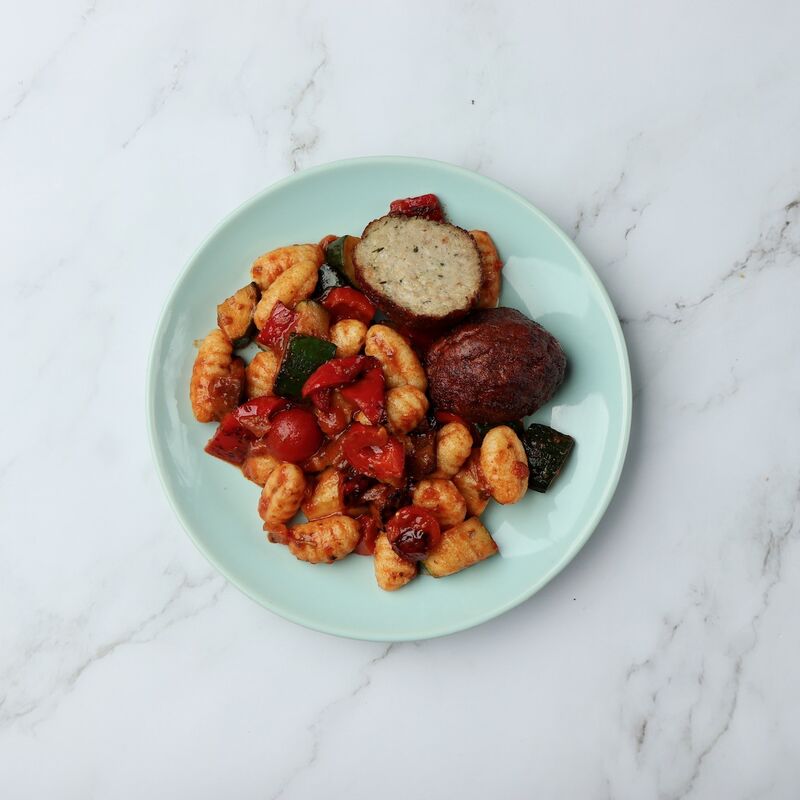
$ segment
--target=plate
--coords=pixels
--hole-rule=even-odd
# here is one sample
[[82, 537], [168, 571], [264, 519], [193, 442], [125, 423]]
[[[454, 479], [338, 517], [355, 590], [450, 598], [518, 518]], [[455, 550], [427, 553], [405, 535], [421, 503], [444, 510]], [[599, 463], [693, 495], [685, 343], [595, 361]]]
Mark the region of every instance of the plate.
[[[148, 374], [147, 412], [152, 448], [164, 488], [183, 526], [202, 553], [227, 579], [260, 604], [294, 622], [335, 635], [382, 641], [417, 640], [449, 634], [489, 620], [529, 598], [563, 569], [590, 537], [615, 491], [626, 453], [631, 417], [631, 387], [628, 357], [616, 313], [597, 275], [570, 239], [541, 212], [516, 193], [491, 180], [455, 166], [413, 158], [385, 157], [346, 160], [310, 169], [275, 184], [241, 206], [217, 227], [187, 264], [168, 299], [154, 338]], [[369, 221], [386, 213], [391, 199], [430, 192], [439, 195], [451, 220], [465, 229], [481, 228], [491, 232], [505, 263], [501, 305], [516, 307], [543, 325], [560, 340], [568, 359], [568, 376], [553, 401], [530, 418], [575, 436], [577, 444], [564, 471], [547, 495], [529, 492], [521, 503], [506, 507], [492, 503], [482, 519], [498, 543], [501, 554], [446, 579], [422, 575], [398, 592], [384, 593], [374, 582], [372, 559], [353, 555], [333, 565], [311, 565], [296, 560], [285, 547], [267, 543], [256, 511], [260, 488], [244, 479], [237, 469], [205, 454], [202, 449], [215, 427], [194, 421], [187, 393], [195, 350], [192, 343], [215, 327], [215, 306], [249, 280], [249, 265], [260, 253], [294, 242], [313, 242], [330, 233], [358, 235]]]

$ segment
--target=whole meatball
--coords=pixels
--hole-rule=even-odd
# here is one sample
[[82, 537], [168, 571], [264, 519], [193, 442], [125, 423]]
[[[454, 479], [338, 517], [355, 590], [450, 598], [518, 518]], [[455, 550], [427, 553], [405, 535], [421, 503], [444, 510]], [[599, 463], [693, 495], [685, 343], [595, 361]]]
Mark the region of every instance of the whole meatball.
[[494, 424], [517, 420], [534, 412], [548, 401], [563, 381], [566, 367], [566, 358], [557, 340], [546, 330], [515, 309], [501, 307], [479, 311], [436, 341], [428, 353], [427, 366], [430, 393], [435, 407], [457, 413], [469, 421]]

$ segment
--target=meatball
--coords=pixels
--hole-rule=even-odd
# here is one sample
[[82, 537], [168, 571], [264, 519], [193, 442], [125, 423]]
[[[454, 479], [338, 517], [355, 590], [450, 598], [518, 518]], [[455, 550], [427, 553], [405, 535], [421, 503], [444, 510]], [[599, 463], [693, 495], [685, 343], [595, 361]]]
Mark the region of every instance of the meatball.
[[515, 309], [504, 307], [480, 310], [435, 342], [426, 357], [431, 399], [437, 408], [453, 412], [472, 422], [496, 424], [513, 421], [533, 413], [551, 398], [564, 379], [567, 360], [559, 343], [548, 331]]

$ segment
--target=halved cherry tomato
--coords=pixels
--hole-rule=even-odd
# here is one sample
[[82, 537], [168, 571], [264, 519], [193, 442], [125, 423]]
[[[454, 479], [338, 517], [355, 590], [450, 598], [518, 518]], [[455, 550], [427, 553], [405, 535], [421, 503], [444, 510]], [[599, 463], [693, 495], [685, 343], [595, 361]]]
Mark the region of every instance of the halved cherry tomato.
[[266, 324], [256, 338], [256, 344], [282, 350], [285, 346], [288, 335], [296, 325], [298, 316], [295, 311], [291, 310], [279, 300], [273, 308]]
[[375, 542], [380, 532], [380, 526], [378, 521], [371, 513], [363, 514], [356, 518], [361, 536], [354, 552], [360, 555], [372, 555], [374, 552]]
[[362, 355], [356, 355], [347, 357], [330, 359], [318, 367], [308, 378], [302, 388], [302, 396], [306, 398], [321, 390], [339, 388], [355, 381], [369, 369], [379, 366], [379, 362], [373, 357]]
[[370, 422], [377, 423], [382, 417], [384, 411], [385, 391], [385, 379], [381, 367], [376, 365], [367, 370], [362, 378], [351, 385], [343, 387], [340, 391], [344, 398], [353, 402], [365, 415]]
[[281, 460], [295, 463], [304, 461], [315, 453], [323, 443], [323, 435], [312, 413], [306, 409], [298, 408], [291, 408], [277, 414], [272, 422], [271, 426], [266, 438], [267, 445], [275, 457]]
[[399, 484], [403, 477], [404, 471], [405, 451], [401, 442], [388, 434], [385, 428], [378, 426], [366, 426], [355, 422], [345, 433], [342, 438], [342, 452], [349, 463], [356, 471], [393, 485]]
[[411, 505], [400, 509], [386, 524], [386, 531], [387, 537], [393, 548], [398, 555], [410, 561], [420, 561], [427, 557], [430, 551], [436, 547], [441, 539], [441, 532], [439, 524], [435, 517], [427, 509], [417, 506]]
[[364, 294], [350, 287], [338, 287], [328, 291], [320, 302], [329, 312], [331, 325], [343, 319], [356, 319], [368, 325], [374, 317], [376, 311], [375, 307]]
[[390, 214], [421, 217], [431, 220], [440, 221], [444, 220], [444, 214], [438, 197], [434, 194], [428, 194], [396, 200], [391, 202], [390, 207]]
[[228, 412], [223, 418], [214, 434], [205, 447], [205, 451], [211, 455], [235, 465], [242, 465], [247, 455], [252, 436], [237, 420], [234, 412]]
[[265, 436], [271, 426], [270, 418], [279, 410], [284, 408], [288, 405], [288, 401], [280, 397], [265, 395], [248, 400], [232, 412], [239, 424], [247, 430], [254, 438]]

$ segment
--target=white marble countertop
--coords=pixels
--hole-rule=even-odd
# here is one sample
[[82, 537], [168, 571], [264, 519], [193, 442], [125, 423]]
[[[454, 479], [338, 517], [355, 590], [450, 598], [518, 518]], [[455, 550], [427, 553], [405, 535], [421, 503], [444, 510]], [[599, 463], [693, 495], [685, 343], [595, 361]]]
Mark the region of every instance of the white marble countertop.
[[[9, 346], [3, 369], [3, 445], [0, 451], [0, 797], [13, 798], [514, 798], [796, 798], [800, 792], [799, 498], [800, 494], [800, 76], [798, 3], [539, 3], [317, 3], [239, 2], [230, 4], [45, 0], [6, 8], [0, 34], [0, 329]], [[623, 320], [634, 375], [635, 409], [629, 456], [616, 498], [592, 539], [571, 566], [532, 600], [494, 622], [442, 640], [390, 646], [337, 639], [292, 625], [255, 605], [215, 573], [184, 535], [161, 490], [145, 437], [145, 360], [162, 303], [184, 261], [216, 222], [251, 193], [300, 168], [344, 157], [372, 154], [423, 155], [470, 167], [525, 194], [573, 236], [600, 273]]]

